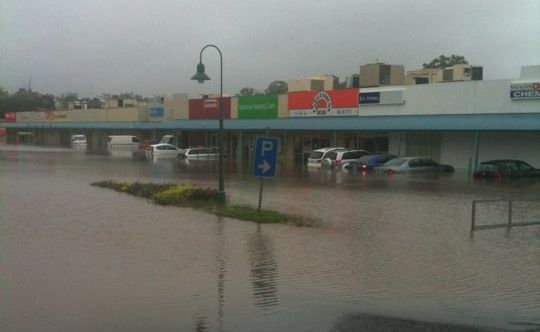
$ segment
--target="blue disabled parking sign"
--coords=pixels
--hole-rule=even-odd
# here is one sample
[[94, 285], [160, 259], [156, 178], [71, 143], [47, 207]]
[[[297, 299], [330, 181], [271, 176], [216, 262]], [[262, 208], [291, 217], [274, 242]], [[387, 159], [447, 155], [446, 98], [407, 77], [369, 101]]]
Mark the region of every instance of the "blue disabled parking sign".
[[254, 176], [264, 178], [274, 178], [275, 174], [278, 142], [276, 138], [268, 137], [257, 137], [256, 140], [255, 154], [254, 169]]

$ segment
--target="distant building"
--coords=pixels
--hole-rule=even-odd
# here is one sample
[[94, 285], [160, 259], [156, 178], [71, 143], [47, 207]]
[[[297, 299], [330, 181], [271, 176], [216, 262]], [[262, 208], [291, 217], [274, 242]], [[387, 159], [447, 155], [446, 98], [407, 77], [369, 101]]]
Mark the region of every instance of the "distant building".
[[288, 92], [303, 91], [313, 91], [334, 90], [338, 88], [339, 84], [339, 77], [332, 75], [317, 75], [304, 79], [290, 80], [286, 83], [288, 83]]
[[345, 88], [358, 88], [360, 87], [359, 82], [360, 75], [358, 74], [354, 74], [345, 78]]
[[403, 85], [404, 79], [404, 65], [389, 65], [382, 63], [374, 63], [360, 66], [360, 70], [359, 87], [373, 87], [395, 85]]
[[324, 83], [324, 90], [334, 90], [338, 88], [339, 84], [339, 77], [332, 75], [315, 75], [317, 76], [312, 76], [307, 79], [311, 79], [322, 80]]
[[443, 70], [443, 75], [442, 80], [443, 82], [462, 81], [468, 81], [472, 80], [474, 81], [483, 79], [483, 68], [480, 66], [474, 66], [467, 64], [459, 64], [451, 67], [445, 68]]
[[125, 108], [136, 107], [138, 106], [138, 102], [133, 98], [122, 98], [115, 96], [113, 96], [107, 100], [105, 104], [105, 108]]
[[412, 71], [408, 71], [404, 81], [405, 85], [424, 84], [442, 82], [446, 82], [483, 80], [483, 67], [466, 64], [459, 64], [442, 69], [438, 68], [426, 68]]
[[286, 83], [288, 83], [288, 92], [305, 91], [323, 91], [325, 86], [325, 81], [320, 79], [311, 79], [307, 78], [309, 79], [304, 79], [290, 80]]
[[437, 68], [433, 69], [429, 68], [429, 69], [425, 68], [427, 69], [423, 69], [408, 71], [405, 76], [404, 83], [405, 85], [424, 84], [428, 84], [436, 82], [442, 82], [442, 69]]

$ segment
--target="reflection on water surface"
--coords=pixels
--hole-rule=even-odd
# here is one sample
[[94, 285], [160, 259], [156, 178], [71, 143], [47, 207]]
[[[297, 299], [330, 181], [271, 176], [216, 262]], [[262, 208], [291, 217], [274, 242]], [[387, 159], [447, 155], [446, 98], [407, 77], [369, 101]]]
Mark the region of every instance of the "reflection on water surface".
[[[539, 182], [469, 183], [464, 173], [438, 177], [376, 176], [321, 170], [309, 170], [284, 164], [276, 180], [265, 182], [264, 207], [308, 215], [318, 220], [317, 227], [301, 228], [278, 225], [260, 225], [218, 217], [195, 210], [157, 206], [140, 199], [88, 185], [92, 182], [109, 178], [128, 181], [194, 183], [215, 187], [218, 176], [214, 163], [186, 164], [178, 160], [151, 160], [138, 156], [94, 156], [68, 150], [0, 146], [0, 270], [1, 276], [0, 331], [124, 331], [187, 331], [311, 331], [354, 330], [355, 324], [372, 322], [375, 316], [524, 330], [540, 326], [540, 226], [477, 232], [469, 236], [472, 199], [510, 198], [525, 201], [538, 200]], [[227, 172], [225, 186], [231, 202], [257, 205], [258, 181], [251, 178], [249, 165]], [[537, 202], [517, 205], [516, 218], [526, 220], [540, 216]], [[481, 212], [485, 223], [500, 217], [497, 206]]]

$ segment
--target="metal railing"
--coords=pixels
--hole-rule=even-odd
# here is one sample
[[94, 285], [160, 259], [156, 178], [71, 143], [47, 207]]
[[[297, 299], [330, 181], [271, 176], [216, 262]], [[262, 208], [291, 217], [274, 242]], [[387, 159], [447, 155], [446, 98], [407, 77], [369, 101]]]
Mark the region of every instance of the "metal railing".
[[[510, 227], [521, 226], [540, 225], [540, 221], [523, 222], [517, 223], [513, 223], [512, 220], [513, 206], [515, 201], [511, 200], [501, 199], [496, 200], [472, 200], [472, 205], [471, 232], [478, 230], [499, 228], [506, 227], [506, 228]], [[478, 204], [487, 203], [498, 203], [500, 202], [506, 202], [508, 211], [507, 216], [507, 223], [492, 224], [482, 225], [476, 225], [476, 208]]]

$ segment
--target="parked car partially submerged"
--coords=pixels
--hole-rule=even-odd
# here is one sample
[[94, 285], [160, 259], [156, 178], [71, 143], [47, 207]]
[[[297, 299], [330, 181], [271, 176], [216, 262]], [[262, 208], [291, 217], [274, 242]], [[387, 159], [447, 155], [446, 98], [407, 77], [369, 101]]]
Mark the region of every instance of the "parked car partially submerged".
[[164, 143], [159, 143], [157, 144], [153, 144], [147, 147], [146, 150], [147, 154], [151, 157], [177, 157], [180, 153], [182, 151], [173, 145]]
[[179, 158], [188, 159], [218, 159], [219, 155], [218, 148], [200, 147], [198, 148], [190, 148], [182, 150], [178, 156]]
[[363, 172], [372, 170], [376, 167], [381, 166], [387, 162], [397, 157], [397, 156], [391, 154], [385, 153], [379, 153], [375, 154], [365, 155], [357, 160], [344, 164], [342, 167], [343, 170], [357, 171], [361, 171]]
[[330, 166], [334, 166], [338, 169], [342, 169], [343, 166], [347, 165], [352, 162], [356, 161], [362, 157], [369, 154], [370, 153], [366, 150], [360, 150], [346, 149], [348, 150], [337, 151], [335, 159], [332, 161], [332, 165]]
[[375, 167], [374, 169], [379, 172], [384, 172], [388, 174], [391, 174], [407, 172], [444, 173], [450, 173], [454, 172], [454, 168], [450, 165], [439, 164], [431, 159], [424, 157], [401, 157], [399, 158], [395, 158], [387, 162], [381, 166]]
[[540, 177], [540, 170], [533, 167], [524, 161], [520, 160], [503, 159], [499, 160], [494, 160], [482, 162], [472, 175], [477, 178], [488, 177]]
[[75, 148], [82, 147], [86, 147], [87, 143], [87, 139], [85, 135], [72, 135], [71, 138], [71, 147]]
[[310, 167], [321, 167], [323, 163], [323, 160], [327, 159], [330, 157], [328, 156], [330, 152], [341, 151], [345, 150], [345, 148], [339, 147], [327, 147], [325, 148], [317, 149], [312, 151], [312, 152], [308, 158], [307, 166]]

